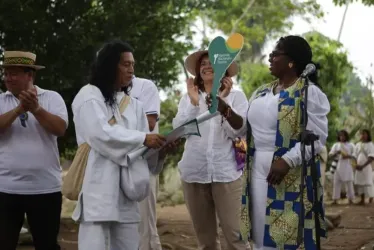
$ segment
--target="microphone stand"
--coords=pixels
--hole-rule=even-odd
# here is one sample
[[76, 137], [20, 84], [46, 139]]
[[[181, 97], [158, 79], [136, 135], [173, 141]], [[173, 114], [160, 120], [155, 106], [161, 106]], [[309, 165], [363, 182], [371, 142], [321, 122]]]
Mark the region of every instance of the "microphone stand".
[[304, 80], [304, 96], [303, 101], [304, 107], [302, 110], [302, 119], [300, 141], [301, 145], [302, 167], [301, 173], [300, 192], [300, 213], [298, 229], [297, 241], [299, 246], [303, 242], [304, 236], [305, 213], [304, 204], [304, 198], [305, 180], [307, 168], [306, 151], [306, 146], [311, 146], [311, 157], [310, 164], [311, 174], [313, 186], [313, 210], [315, 222], [316, 244], [316, 249], [319, 250], [321, 249], [320, 238], [320, 224], [318, 210], [318, 182], [316, 165], [315, 160], [315, 153], [314, 142], [318, 140], [318, 135], [316, 135], [311, 131], [307, 130], [308, 116], [307, 109], [309, 80], [307, 76], [305, 77], [301, 76]]

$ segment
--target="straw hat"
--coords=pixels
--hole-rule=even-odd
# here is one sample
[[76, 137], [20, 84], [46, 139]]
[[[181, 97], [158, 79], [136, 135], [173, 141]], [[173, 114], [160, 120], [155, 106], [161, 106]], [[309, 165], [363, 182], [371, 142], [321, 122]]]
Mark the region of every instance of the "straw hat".
[[36, 65], [35, 64], [36, 59], [36, 55], [30, 52], [16, 51], [5, 51], [4, 54], [4, 60], [3, 64], [0, 65], [0, 67], [9, 67], [13, 66], [20, 67], [26, 67], [38, 70], [46, 68], [44, 66]]
[[[203, 55], [208, 54], [208, 50], [201, 50], [203, 51], [198, 51], [191, 54], [186, 58], [185, 62], [185, 66], [188, 72], [194, 76], [196, 76], [195, 67], [196, 69], [196, 64]], [[238, 72], [238, 66], [236, 62], [234, 61], [229, 67], [227, 70], [229, 76], [231, 77], [235, 76]]]

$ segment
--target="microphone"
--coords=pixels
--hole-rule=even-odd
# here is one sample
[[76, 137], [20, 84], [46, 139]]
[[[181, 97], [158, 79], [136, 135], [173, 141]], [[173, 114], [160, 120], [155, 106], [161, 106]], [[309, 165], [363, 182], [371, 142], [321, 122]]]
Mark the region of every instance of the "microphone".
[[300, 77], [303, 78], [304, 78], [312, 74], [316, 71], [316, 66], [312, 63], [308, 64], [307, 64], [304, 71], [303, 72]]

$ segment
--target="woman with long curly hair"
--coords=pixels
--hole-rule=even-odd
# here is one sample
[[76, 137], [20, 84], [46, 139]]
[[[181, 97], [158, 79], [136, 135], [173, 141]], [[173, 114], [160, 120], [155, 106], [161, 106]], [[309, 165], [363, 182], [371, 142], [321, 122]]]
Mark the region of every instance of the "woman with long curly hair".
[[[181, 175], [183, 192], [187, 207], [192, 220], [198, 243], [199, 250], [216, 250], [221, 249], [218, 231], [218, 219], [227, 243], [227, 249], [232, 250], [243, 250], [247, 247], [243, 241], [239, 239], [239, 225], [242, 169], [236, 160], [234, 153], [234, 141], [245, 128], [244, 118], [247, 107], [247, 100], [243, 92], [232, 88], [234, 83], [231, 78], [238, 73], [238, 65], [234, 62], [228, 69], [226, 75], [222, 80], [222, 86], [217, 97], [220, 101], [218, 107], [219, 115], [199, 124], [200, 136], [189, 136], [186, 141], [185, 148], [182, 158], [178, 165]], [[214, 71], [208, 56], [208, 51], [204, 50], [193, 53], [186, 58], [185, 65], [188, 71], [195, 78], [189, 78], [187, 82], [188, 93], [181, 98], [176, 116], [173, 120], [173, 127], [176, 128], [195, 118], [208, 110], [212, 100], [208, 98], [213, 86]]]
[[161, 148], [164, 144], [165, 138], [158, 134], [149, 134], [147, 119], [140, 102], [128, 96], [128, 87], [132, 79], [134, 68], [132, 49], [128, 44], [119, 41], [115, 41], [104, 45], [97, 55], [91, 71], [90, 83], [84, 86], [78, 93], [73, 102], [72, 107], [78, 145], [87, 143], [91, 148], [85, 173], [82, 190], [74, 213], [73, 218], [80, 222], [78, 247], [82, 250], [101, 250], [110, 248], [115, 250], [138, 249], [139, 241], [138, 226], [140, 219], [138, 208], [138, 200], [134, 200], [133, 193], [129, 193], [129, 179], [123, 179], [125, 171], [145, 169], [144, 175], [145, 183], [149, 183], [149, 172], [147, 162], [142, 159], [131, 161], [128, 154], [144, 145], [150, 148]]

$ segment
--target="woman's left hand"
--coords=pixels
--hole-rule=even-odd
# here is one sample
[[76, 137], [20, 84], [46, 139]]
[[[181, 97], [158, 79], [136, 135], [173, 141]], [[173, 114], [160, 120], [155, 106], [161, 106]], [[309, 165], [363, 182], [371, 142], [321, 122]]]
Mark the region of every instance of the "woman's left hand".
[[[222, 97], [218, 95], [216, 96], [218, 103], [218, 105], [217, 110], [222, 114], [224, 114], [226, 111], [228, 107], [228, 104], [221, 98]], [[212, 99], [211, 95], [209, 93], [206, 97], [206, 103], [208, 106], [209, 109], [211, 107]]]
[[229, 77], [224, 77], [221, 81], [223, 89], [219, 94], [220, 97], [222, 98], [226, 98], [229, 94], [232, 88], [233, 84], [233, 82], [231, 78]]
[[290, 170], [290, 166], [287, 163], [283, 158], [279, 158], [279, 159], [273, 162], [269, 173], [267, 177], [267, 182], [272, 185], [279, 185]]

